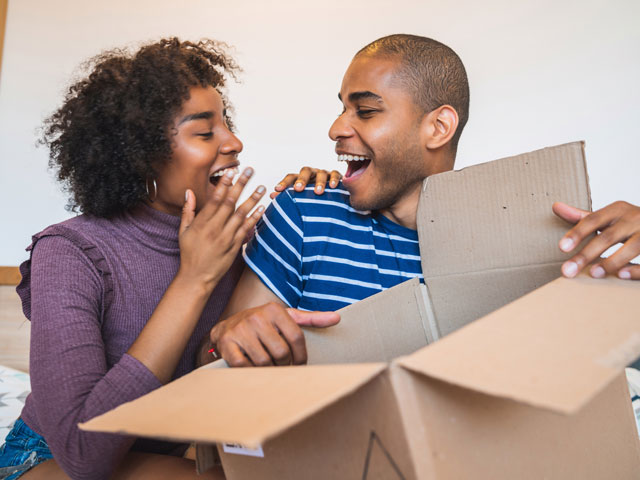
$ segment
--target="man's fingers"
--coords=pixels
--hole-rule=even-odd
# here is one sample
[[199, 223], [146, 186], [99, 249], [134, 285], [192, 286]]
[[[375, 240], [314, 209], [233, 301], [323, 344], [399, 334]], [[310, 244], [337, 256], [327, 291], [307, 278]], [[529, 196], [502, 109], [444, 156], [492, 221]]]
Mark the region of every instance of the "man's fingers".
[[621, 223], [627, 230], [629, 235], [638, 230], [640, 223], [640, 208], [623, 201], [617, 201], [594, 212], [590, 213], [562, 204], [558, 201], [554, 206], [554, 212], [559, 209], [566, 212], [565, 207], [572, 209], [584, 215], [574, 227], [566, 233], [559, 243], [560, 249], [566, 252], [573, 250], [582, 240], [591, 234], [606, 229], [611, 226], [619, 227]]
[[179, 235], [183, 234], [188, 228], [192, 223], [195, 216], [196, 201], [195, 196], [191, 190], [187, 189], [185, 193], [185, 202], [182, 209], [181, 220], [179, 228]]
[[560, 249], [565, 252], [569, 252], [576, 248], [584, 239], [590, 235], [595, 233], [599, 230], [603, 231], [613, 223], [617, 219], [610, 210], [602, 209], [591, 213], [582, 218], [578, 223], [567, 232], [559, 242]]
[[231, 367], [248, 367], [253, 365], [239, 346], [239, 345], [234, 342], [230, 341], [231, 342], [224, 342], [218, 345], [219, 350], [222, 357], [227, 363]]
[[590, 213], [592, 213], [588, 211], [582, 210], [564, 203], [562, 202], [555, 202], [552, 206], [552, 210], [557, 216], [570, 223], [575, 224]]
[[280, 332], [280, 334], [284, 339], [290, 348], [292, 364], [296, 365], [302, 365], [307, 363], [307, 356], [306, 345], [304, 335], [299, 325], [297, 325], [290, 314], [291, 309], [287, 309], [285, 315], [281, 316], [276, 319], [276, 326]]
[[253, 365], [258, 366], [274, 366], [274, 362], [271, 355], [265, 345], [272, 344], [275, 338], [280, 336], [274, 328], [272, 331], [263, 331], [259, 333], [260, 337], [254, 336], [246, 337], [243, 342], [242, 346], [247, 356]]
[[297, 310], [298, 309], [288, 308], [287, 311], [293, 320], [300, 326], [318, 327], [322, 328], [332, 326], [336, 324], [340, 321], [340, 315], [336, 312], [325, 312], [315, 311], [309, 312]]
[[640, 254], [640, 232], [629, 237], [621, 247], [614, 253], [599, 263], [600, 269], [597, 269], [595, 265], [591, 269], [591, 275], [596, 278], [604, 277], [606, 273], [615, 274], [624, 267], [628, 265], [635, 258]]
[[268, 353], [273, 363], [278, 366], [287, 365], [291, 365], [293, 358], [292, 351], [285, 338], [283, 338], [277, 331], [275, 334], [261, 335], [260, 341], [264, 348]]
[[[587, 265], [591, 263], [595, 260], [610, 247], [626, 239], [626, 235], [618, 229], [610, 228], [604, 230], [601, 234], [595, 236], [575, 255], [563, 264], [562, 269], [563, 276], [570, 278], [574, 277]], [[599, 270], [595, 270], [596, 276]]]
[[640, 280], [640, 265], [630, 265], [618, 271], [618, 277], [622, 279], [631, 280]]

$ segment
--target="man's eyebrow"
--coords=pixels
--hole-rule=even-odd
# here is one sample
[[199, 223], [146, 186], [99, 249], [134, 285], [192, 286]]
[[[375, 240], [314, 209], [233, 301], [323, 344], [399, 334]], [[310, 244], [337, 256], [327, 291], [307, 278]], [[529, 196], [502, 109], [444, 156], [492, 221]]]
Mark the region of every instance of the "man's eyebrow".
[[213, 118], [214, 114], [214, 112], [210, 111], [203, 111], [205, 112], [201, 112], [187, 115], [180, 120], [178, 124], [179, 125], [180, 125], [188, 121], [199, 120], [203, 119], [207, 120]]
[[[367, 99], [373, 100], [379, 103], [383, 103], [382, 97], [370, 91], [361, 91], [357, 92], [353, 92], [348, 95], [349, 102], [355, 102], [360, 100]], [[340, 93], [338, 95], [339, 100], [342, 102], [342, 97]]]

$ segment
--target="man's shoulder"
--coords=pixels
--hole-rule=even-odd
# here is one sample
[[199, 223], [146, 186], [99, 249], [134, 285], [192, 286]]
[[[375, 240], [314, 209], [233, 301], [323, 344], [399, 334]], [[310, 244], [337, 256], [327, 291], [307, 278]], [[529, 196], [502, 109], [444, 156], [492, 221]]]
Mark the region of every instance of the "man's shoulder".
[[[283, 206], [288, 203], [291, 207], [295, 206], [304, 221], [306, 217], [330, 217], [336, 219], [348, 220], [358, 223], [371, 221], [371, 212], [367, 211], [359, 211], [352, 207], [350, 203], [350, 193], [340, 184], [335, 188], [326, 188], [323, 194], [317, 195], [314, 191], [313, 186], [307, 187], [302, 192], [297, 192], [291, 187], [277, 197], [275, 202]], [[284, 194], [287, 197], [281, 198]]]
[[326, 188], [323, 194], [319, 195], [315, 193], [314, 186], [308, 186], [303, 190], [299, 192], [295, 191], [292, 187], [286, 189], [285, 192], [294, 202], [304, 202], [304, 200], [321, 200], [337, 202], [350, 205], [350, 194], [341, 184], [334, 188]]

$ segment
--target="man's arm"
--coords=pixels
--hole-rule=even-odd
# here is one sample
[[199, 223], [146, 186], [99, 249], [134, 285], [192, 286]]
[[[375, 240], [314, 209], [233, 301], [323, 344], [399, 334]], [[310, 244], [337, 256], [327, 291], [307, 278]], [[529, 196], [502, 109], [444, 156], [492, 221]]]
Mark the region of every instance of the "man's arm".
[[[600, 233], [592, 239], [580, 250], [575, 252], [571, 259], [567, 260], [562, 267], [563, 276], [573, 277], [586, 266], [594, 262], [590, 269], [591, 277], [600, 278], [610, 274], [614, 274], [623, 279], [633, 279], [640, 280], [640, 265], [634, 265], [629, 263], [640, 254], [640, 207], [619, 200], [595, 212], [584, 211], [557, 201], [553, 206], [554, 213], [568, 222], [575, 224], [563, 237], [559, 243], [560, 249], [566, 252], [571, 252], [588, 236], [599, 231]], [[598, 260], [601, 254], [618, 243], [623, 244], [617, 251], [606, 259]]]
[[246, 267], [221, 317], [221, 321], [211, 330], [208, 342], [201, 348], [200, 363], [209, 363], [213, 358], [207, 351], [213, 347], [218, 351], [230, 366], [258, 366], [304, 364], [307, 358], [304, 336], [300, 326], [326, 327], [336, 324], [339, 320], [339, 314], [332, 312], [304, 312], [287, 307], [258, 277], [250, 268]]
[[286, 308], [285, 303], [276, 296], [259, 278], [249, 267], [245, 266], [243, 273], [221, 317], [223, 320], [243, 310], [273, 302]]

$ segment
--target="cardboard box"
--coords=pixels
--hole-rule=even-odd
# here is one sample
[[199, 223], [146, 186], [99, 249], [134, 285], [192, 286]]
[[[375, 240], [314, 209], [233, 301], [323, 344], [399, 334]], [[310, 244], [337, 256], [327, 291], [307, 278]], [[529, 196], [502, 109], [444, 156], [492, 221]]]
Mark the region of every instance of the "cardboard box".
[[568, 257], [556, 245], [567, 230], [567, 224], [552, 214], [551, 205], [558, 200], [585, 210], [591, 210], [591, 203], [583, 142], [574, 142], [428, 177], [424, 182], [419, 204], [417, 218], [424, 285], [409, 281], [341, 310], [342, 322], [331, 329], [306, 329], [309, 364], [390, 361], [399, 356], [408, 354], [507, 304], [560, 276], [560, 266]]
[[[639, 478], [640, 446], [623, 370], [640, 352], [640, 319], [637, 313], [640, 283], [615, 279], [595, 280], [584, 276], [571, 280], [560, 278], [411, 354], [388, 363], [321, 365], [252, 369], [201, 368], [149, 394], [81, 425], [83, 429], [202, 443], [198, 450], [198, 468], [207, 469], [214, 456], [207, 444], [217, 443], [228, 479], [341, 478], [375, 479], [524, 478]], [[558, 275], [561, 256], [556, 243], [567, 228], [550, 214], [551, 201], [559, 200], [589, 208], [582, 144], [571, 144], [499, 161], [509, 166], [484, 165], [428, 178], [421, 198], [419, 229], [426, 289], [410, 283], [396, 287], [403, 294], [385, 292], [353, 306], [342, 321], [343, 336], [330, 332], [307, 336], [310, 350], [320, 344], [319, 352], [338, 346], [327, 358], [315, 357], [317, 363], [355, 360], [354, 349], [368, 359], [400, 354], [420, 343], [426, 344], [474, 320], [474, 308], [485, 314]], [[529, 191], [531, 182], [512, 188], [534, 159], [531, 177], [540, 180], [540, 188]], [[471, 191], [486, 194], [480, 202], [467, 197]], [[436, 202], [452, 193], [460, 202]], [[573, 198], [561, 184], [576, 185]], [[371, 340], [354, 343], [359, 334]], [[353, 330], [352, 320], [363, 325]]]

